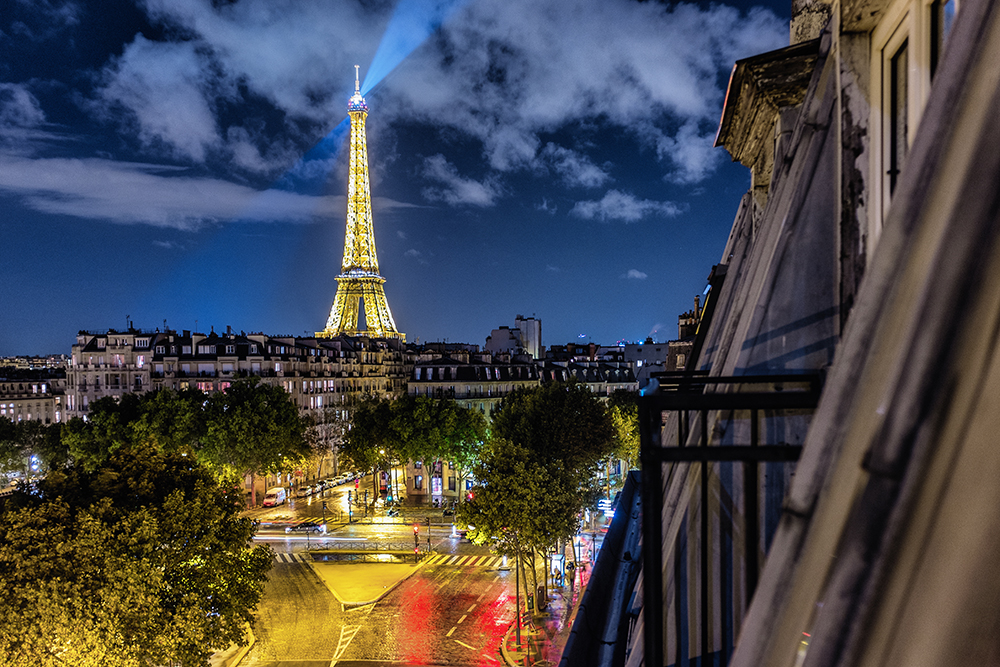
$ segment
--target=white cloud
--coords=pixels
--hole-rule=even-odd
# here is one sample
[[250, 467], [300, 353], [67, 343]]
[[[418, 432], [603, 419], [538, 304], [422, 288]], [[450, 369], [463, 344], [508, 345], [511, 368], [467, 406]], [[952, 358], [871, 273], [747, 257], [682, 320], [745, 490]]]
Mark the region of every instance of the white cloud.
[[38, 42], [50, 39], [58, 35], [63, 29], [77, 25], [82, 11], [78, 3], [69, 1], [63, 2], [48, 0], [17, 0], [15, 1], [31, 13], [23, 15], [24, 21], [15, 21], [11, 26], [11, 33]]
[[45, 122], [45, 115], [40, 106], [38, 101], [24, 84], [0, 83], [0, 128], [5, 129], [15, 127], [25, 128], [40, 125]]
[[589, 157], [580, 153], [549, 142], [540, 153], [542, 158], [551, 163], [552, 167], [568, 186], [593, 188], [602, 186], [611, 179], [610, 175], [591, 161]]
[[561, 271], [562, 270], [558, 267], [551, 265], [547, 265], [546, 267], [546, 271], [548, 272], [557, 273]]
[[578, 201], [571, 210], [571, 214], [584, 219], [596, 219], [602, 221], [614, 221], [635, 222], [652, 215], [663, 217], [675, 217], [681, 213], [681, 209], [677, 204], [668, 201], [662, 202], [637, 198], [633, 195], [612, 189], [608, 191], [600, 201]]
[[208, 151], [221, 145], [222, 140], [215, 118], [215, 104], [217, 99], [226, 95], [217, 77], [211, 74], [211, 62], [196, 41], [170, 43], [152, 42], [137, 34], [135, 39], [105, 71], [103, 84], [98, 93], [102, 106], [95, 105], [95, 110], [110, 117], [124, 111], [126, 124], [133, 122], [138, 140], [148, 147], [164, 146], [170, 156], [183, 158], [199, 163], [204, 162]]
[[[607, 182], [607, 174], [584, 155], [566, 157], [560, 150], [544, 148], [541, 135], [579, 123], [598, 120], [631, 133], [657, 151], [669, 179], [692, 183], [706, 176], [719, 158], [710, 145], [724, 93], [719, 82], [736, 59], [786, 44], [788, 27], [768, 10], [754, 9], [745, 14], [729, 6], [667, 5], [616, 0], [478, 0], [447, 3], [453, 9], [436, 35], [421, 45], [368, 96], [372, 111], [384, 124], [396, 120], [425, 122], [482, 142], [486, 164], [498, 171], [537, 169], [548, 160], [566, 182], [592, 188]], [[266, 147], [268, 138], [251, 131], [247, 120], [228, 121], [247, 128], [246, 135], [220, 127], [219, 100], [234, 99], [241, 87], [274, 105], [287, 119], [287, 133], [297, 135], [300, 120], [330, 128], [343, 118], [354, 63], [370, 63], [392, 11], [392, 3], [368, 3], [339, 0], [276, 4], [270, 0], [249, 0], [217, 6], [203, 0], [145, 0], [149, 16], [183, 36], [183, 41], [153, 43], [138, 35], [122, 56], [107, 67], [100, 99], [128, 112], [137, 136], [150, 147], [160, 140], [172, 153], [199, 163], [215, 151], [245, 170], [279, 169], [286, 147]], [[427, 3], [431, 23], [446, 13], [438, 3]]]
[[[29, 208], [46, 213], [110, 221], [125, 224], [142, 224], [191, 230], [205, 223], [234, 220], [303, 223], [320, 218], [341, 219], [346, 209], [346, 199], [342, 196], [309, 196], [281, 190], [258, 191], [248, 187], [221, 180], [180, 175], [180, 169], [144, 164], [115, 162], [99, 159], [28, 159], [14, 155], [0, 155], [0, 191], [17, 197]], [[372, 203], [375, 208], [384, 210], [408, 205], [377, 197]]]
[[535, 205], [535, 209], [539, 211], [547, 213], [553, 216], [557, 211], [557, 206], [551, 202], [546, 198], [543, 197], [541, 203]]
[[406, 240], [407, 239], [407, 235], [404, 231], [400, 230], [397, 230], [396, 234], [398, 238], [402, 240]]
[[641, 271], [634, 269], [630, 269], [626, 274], [622, 275], [622, 278], [629, 279], [641, 280], [645, 280], [648, 276], [647, 274]]
[[422, 265], [429, 265], [428, 260], [424, 258], [422, 253], [416, 249], [410, 249], [404, 252], [404, 256], [410, 258], [417, 260], [418, 263]]
[[442, 201], [452, 206], [469, 205], [484, 207], [492, 206], [502, 191], [495, 180], [488, 178], [482, 182], [462, 177], [455, 166], [448, 162], [443, 155], [439, 154], [425, 159], [422, 174], [426, 179], [440, 183], [442, 187], [427, 187], [422, 190], [422, 194], [430, 201]]

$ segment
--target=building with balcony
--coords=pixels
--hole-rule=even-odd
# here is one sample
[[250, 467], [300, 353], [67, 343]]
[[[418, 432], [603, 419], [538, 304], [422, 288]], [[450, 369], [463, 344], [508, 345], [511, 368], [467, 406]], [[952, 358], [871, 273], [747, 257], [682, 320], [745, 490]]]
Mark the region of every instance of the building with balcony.
[[60, 423], [65, 420], [65, 394], [66, 378], [41, 376], [33, 379], [12, 379], [8, 377], [0, 378], [0, 418], [6, 418], [16, 422], [24, 420], [34, 420], [49, 424]]
[[[702, 320], [685, 372], [663, 374], [640, 401], [642, 485], [618, 512], [594, 569], [563, 665], [918, 666], [996, 663], [995, 619], [1000, 615], [1000, 579], [994, 565], [1000, 531], [996, 398], [1000, 381], [997, 282], [1000, 278], [1000, 158], [996, 117], [1000, 102], [1000, 3], [984, 0], [839, 0], [794, 2], [790, 46], [736, 62], [716, 141], [751, 171], [751, 187], [740, 204], [720, 264], [712, 269]], [[636, 526], [641, 522], [642, 559], [635, 558]]]

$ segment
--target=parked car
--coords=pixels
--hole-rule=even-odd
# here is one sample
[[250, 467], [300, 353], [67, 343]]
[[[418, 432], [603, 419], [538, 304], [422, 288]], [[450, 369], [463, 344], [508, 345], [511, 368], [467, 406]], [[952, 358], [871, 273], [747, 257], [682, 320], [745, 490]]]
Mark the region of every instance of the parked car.
[[286, 490], [282, 487], [275, 487], [268, 490], [265, 495], [263, 502], [263, 507], [274, 507], [283, 504], [286, 500]]
[[292, 526], [286, 527], [285, 531], [286, 533], [299, 532], [311, 532], [326, 534], [326, 525], [327, 524], [313, 521], [304, 521]]

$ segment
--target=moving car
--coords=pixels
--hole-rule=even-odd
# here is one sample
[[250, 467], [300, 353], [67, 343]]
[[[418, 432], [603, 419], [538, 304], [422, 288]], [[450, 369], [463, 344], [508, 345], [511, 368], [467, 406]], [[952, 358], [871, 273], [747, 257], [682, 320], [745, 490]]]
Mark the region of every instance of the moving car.
[[292, 526], [286, 527], [285, 531], [286, 533], [299, 532], [312, 532], [326, 534], [326, 525], [327, 524], [313, 521], [304, 521]]
[[313, 494], [313, 490], [312, 486], [304, 485], [299, 487], [296, 493], [296, 497], [301, 498], [307, 497]]

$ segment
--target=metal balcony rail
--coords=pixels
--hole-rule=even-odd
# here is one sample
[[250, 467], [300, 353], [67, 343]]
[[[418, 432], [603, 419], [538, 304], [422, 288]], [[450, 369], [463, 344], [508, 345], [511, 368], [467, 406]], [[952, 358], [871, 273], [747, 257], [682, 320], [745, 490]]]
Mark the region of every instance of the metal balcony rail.
[[[758, 547], [760, 536], [758, 497], [760, 462], [797, 462], [802, 446], [776, 443], [761, 444], [759, 423], [761, 412], [771, 413], [813, 411], [818, 404], [823, 378], [819, 373], [754, 376], [710, 376], [704, 372], [653, 373], [659, 384], [659, 391], [639, 398], [640, 456], [642, 467], [642, 497], [644, 591], [644, 665], [664, 665], [663, 554], [659, 548], [663, 540], [664, 464], [700, 463], [700, 562], [698, 567], [700, 580], [700, 618], [693, 618], [690, 610], [677, 607], [675, 617], [687, 616], [687, 627], [698, 629], [701, 661], [710, 659], [709, 630], [711, 626], [709, 595], [712, 573], [709, 561], [709, 463], [738, 462], [743, 464], [744, 539], [745, 605], [739, 613], [745, 613], [757, 584], [760, 570]], [[717, 421], [735, 421], [735, 414], [749, 413], [750, 443], [710, 446], [709, 412], [722, 413]], [[676, 413], [676, 445], [665, 443], [664, 412]], [[692, 436], [692, 417], [698, 420], [698, 446], [687, 445]], [[726, 636], [728, 619], [719, 611], [722, 636]], [[681, 643], [677, 642], [677, 654], [670, 662], [679, 664], [687, 658], [680, 655]], [[729, 657], [723, 645], [719, 665], [726, 665]], [[728, 601], [720, 599], [714, 610], [725, 610]], [[720, 598], [728, 594], [723, 587], [719, 587]], [[681, 533], [676, 540], [687, 539]]]

